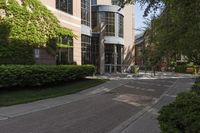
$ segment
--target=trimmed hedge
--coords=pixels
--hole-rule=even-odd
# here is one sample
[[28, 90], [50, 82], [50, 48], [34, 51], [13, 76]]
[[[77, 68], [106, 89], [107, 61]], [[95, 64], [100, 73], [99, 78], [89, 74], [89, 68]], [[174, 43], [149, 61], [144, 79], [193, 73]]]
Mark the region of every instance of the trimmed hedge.
[[181, 65], [179, 65], [175, 67], [175, 72], [179, 73], [183, 73], [194, 74], [198, 73], [198, 71], [199, 67], [197, 66]]
[[17, 64], [30, 65], [35, 63], [33, 49], [33, 47], [28, 45], [23, 44], [19, 45], [21, 44], [17, 44], [21, 42], [16, 42], [16, 44], [8, 45], [4, 45], [0, 44], [0, 64]]
[[94, 71], [95, 71], [95, 67], [91, 65], [75, 66], [77, 65], [57, 65], [59, 66], [53, 65], [1, 65], [0, 68], [0, 86], [6, 87], [19, 86], [39, 86], [48, 84], [53, 83], [67, 82], [68, 81], [80, 79], [84, 78], [84, 77], [93, 75]]
[[187, 66], [185, 65], [180, 65], [175, 67], [175, 72], [180, 73], [186, 73]]
[[192, 92], [187, 92], [179, 94], [174, 102], [167, 106], [165, 106], [161, 109], [160, 114], [158, 118], [160, 125], [162, 133], [199, 133], [200, 129], [200, 95], [199, 91], [190, 91]]

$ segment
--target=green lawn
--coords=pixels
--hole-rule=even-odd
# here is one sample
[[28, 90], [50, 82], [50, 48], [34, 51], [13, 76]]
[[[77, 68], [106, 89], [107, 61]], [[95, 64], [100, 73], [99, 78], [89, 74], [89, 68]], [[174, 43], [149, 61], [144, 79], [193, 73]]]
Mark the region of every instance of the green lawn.
[[107, 81], [108, 80], [94, 79], [92, 80], [87, 80], [75, 81], [70, 83], [57, 86], [50, 87], [26, 88], [21, 89], [19, 88], [10, 88], [6, 90], [5, 89], [0, 91], [0, 106], [6, 106], [18, 104], [31, 102], [39, 100], [44, 99], [55, 97], [62, 96], [75, 93], [98, 85], [103, 83]]

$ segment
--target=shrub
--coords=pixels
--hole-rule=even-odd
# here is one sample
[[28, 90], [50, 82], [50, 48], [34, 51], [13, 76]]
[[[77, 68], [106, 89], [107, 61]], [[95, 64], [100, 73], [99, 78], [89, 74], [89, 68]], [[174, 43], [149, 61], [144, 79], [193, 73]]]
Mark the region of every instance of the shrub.
[[33, 64], [35, 63], [34, 58], [33, 49], [34, 48], [28, 45], [23, 44], [22, 46], [22, 44], [20, 45], [16, 43], [17, 44], [8, 45], [4, 45], [0, 44], [0, 64], [28, 64], [28, 65]]
[[179, 65], [175, 67], [175, 72], [179, 73], [183, 73], [196, 74], [198, 71], [198, 66], [194, 66], [193, 64], [193, 66], [189, 65]]
[[185, 65], [179, 65], [175, 67], [175, 72], [180, 73], [186, 73], [187, 66]]
[[164, 133], [198, 133], [200, 130], [200, 93], [198, 93], [195, 91], [190, 91], [192, 92], [187, 92], [179, 94], [174, 102], [169, 105], [162, 108], [160, 112], [160, 114], [158, 118], [160, 124], [161, 130]]
[[31, 86], [44, 85], [52, 83], [57, 83], [80, 79], [85, 77], [88, 76], [93, 75], [95, 69], [94, 66], [90, 65], [77, 66], [73, 65], [58, 65], [60, 66], [52, 65], [1, 65], [0, 68], [0, 85], [5, 87], [18, 86]]
[[200, 77], [196, 78], [195, 84], [192, 86], [192, 90], [196, 91], [200, 91]]

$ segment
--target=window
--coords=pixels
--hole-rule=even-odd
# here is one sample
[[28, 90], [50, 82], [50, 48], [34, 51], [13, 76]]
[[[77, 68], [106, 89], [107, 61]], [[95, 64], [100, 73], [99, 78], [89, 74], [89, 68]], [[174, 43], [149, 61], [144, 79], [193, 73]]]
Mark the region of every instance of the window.
[[92, 4], [90, 5], [97, 5], [97, 0], [92, 0]]
[[105, 64], [114, 64], [114, 45], [110, 44], [105, 44]]
[[112, 0], [112, 5], [116, 5], [120, 6], [124, 3], [122, 1], [118, 0]]
[[124, 19], [122, 15], [119, 15], [119, 33], [118, 31], [119, 37], [122, 37], [123, 39], [124, 33], [124, 21], [123, 23]]
[[81, 0], [81, 23], [85, 25], [90, 26], [90, 0]]
[[34, 49], [34, 52], [35, 58], [40, 58], [40, 50], [38, 49]]
[[91, 48], [91, 52], [92, 58], [91, 56], [92, 62], [92, 64], [96, 65], [94, 66], [99, 66], [99, 35], [97, 34], [93, 34], [92, 39]]
[[105, 36], [115, 36], [115, 13], [109, 12], [104, 12], [106, 13], [102, 13], [102, 19], [104, 22], [106, 26], [105, 31]]
[[96, 12], [92, 12], [92, 31], [95, 32], [99, 32], [99, 28], [98, 19], [98, 13]]
[[73, 14], [73, 0], [56, 0], [56, 9], [58, 9], [67, 13], [72, 14]]
[[70, 46], [66, 48], [60, 48], [57, 54], [58, 54], [57, 59], [57, 64], [73, 64], [73, 38], [71, 37], [66, 36], [62, 36], [61, 38], [60, 36], [59, 43]]
[[123, 46], [121, 45], [117, 45], [117, 64], [121, 64], [122, 62], [122, 52]]
[[81, 50], [82, 54], [82, 64], [91, 64], [92, 63], [91, 58], [91, 37], [90, 36], [82, 35], [81, 36], [81, 48], [82, 52]]

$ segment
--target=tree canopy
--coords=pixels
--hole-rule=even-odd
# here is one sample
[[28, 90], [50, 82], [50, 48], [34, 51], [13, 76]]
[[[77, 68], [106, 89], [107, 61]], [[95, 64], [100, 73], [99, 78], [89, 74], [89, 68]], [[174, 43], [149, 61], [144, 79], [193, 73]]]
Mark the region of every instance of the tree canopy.
[[151, 37], [150, 41], [156, 45], [160, 52], [164, 56], [174, 56], [174, 58], [177, 54], [181, 54], [187, 56], [189, 61], [191, 61], [195, 63], [196, 64], [200, 65], [200, 9], [200, 1], [198, 0], [144, 0], [122, 0], [124, 4], [134, 3], [137, 2], [141, 4], [142, 5], [147, 4], [147, 7], [144, 13], [144, 16], [146, 16], [153, 12], [159, 9], [161, 13], [157, 16], [151, 21], [150, 31]]

